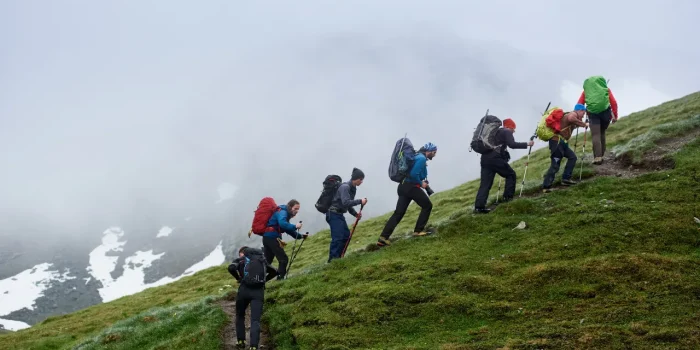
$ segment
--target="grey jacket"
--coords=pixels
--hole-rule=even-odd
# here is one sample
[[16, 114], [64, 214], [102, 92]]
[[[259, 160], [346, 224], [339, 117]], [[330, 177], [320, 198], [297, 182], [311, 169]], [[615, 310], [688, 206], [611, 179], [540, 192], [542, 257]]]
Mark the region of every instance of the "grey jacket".
[[357, 188], [348, 181], [341, 184], [338, 189], [332, 200], [330, 209], [328, 210], [337, 213], [343, 214], [347, 212], [354, 216], [358, 215], [353, 207], [361, 204], [363, 200], [359, 199], [355, 199], [354, 200]]

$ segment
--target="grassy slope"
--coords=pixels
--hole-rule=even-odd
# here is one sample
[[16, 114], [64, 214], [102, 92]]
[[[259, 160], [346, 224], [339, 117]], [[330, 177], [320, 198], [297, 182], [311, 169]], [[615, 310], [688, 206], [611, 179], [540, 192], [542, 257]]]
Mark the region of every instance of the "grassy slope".
[[[469, 215], [478, 181], [473, 181], [432, 196], [434, 208], [430, 223], [441, 228], [436, 236], [402, 241], [379, 252], [357, 252], [328, 266], [324, 264], [330, 239], [328, 231], [321, 231], [304, 244], [291, 273], [310, 272], [270, 286], [265, 316], [281, 348], [429, 348], [462, 349], [503, 346], [514, 348], [599, 347], [603, 344], [620, 346], [651, 347], [700, 345], [700, 335], [691, 327], [698, 324], [700, 307], [700, 235], [692, 220], [693, 207], [691, 189], [698, 186], [688, 175], [700, 165], [700, 146], [697, 141], [677, 156], [677, 169], [632, 179], [600, 178], [562, 193], [513, 201], [487, 216]], [[87, 347], [105, 343], [111, 348], [218, 348], [217, 334], [226, 318], [205, 296], [220, 296], [231, 288], [220, 289], [233, 281], [224, 268], [216, 266], [179, 281], [64, 316], [53, 317], [29, 329], [0, 336], [0, 348], [41, 349], [69, 348], [83, 342]], [[653, 127], [663, 123], [688, 120], [700, 112], [700, 92], [629, 116], [609, 128], [608, 136], [609, 149], [643, 150], [651, 139], [645, 135]], [[390, 212], [383, 216], [360, 222], [349, 251], [374, 243]], [[547, 150], [539, 150], [532, 154], [525, 191], [536, 191], [549, 162]], [[418, 212], [414, 204], [392, 237], [410, 233]], [[523, 219], [530, 227], [523, 231], [511, 231]], [[513, 164], [520, 178], [524, 164], [523, 158]], [[593, 174], [591, 166], [583, 166], [584, 178]], [[676, 128], [662, 128], [661, 133], [676, 133]], [[623, 148], [629, 141], [636, 138], [635, 146]], [[606, 208], [601, 199], [614, 200]], [[590, 133], [586, 158], [590, 160]], [[163, 317], [179, 313], [180, 317]]]

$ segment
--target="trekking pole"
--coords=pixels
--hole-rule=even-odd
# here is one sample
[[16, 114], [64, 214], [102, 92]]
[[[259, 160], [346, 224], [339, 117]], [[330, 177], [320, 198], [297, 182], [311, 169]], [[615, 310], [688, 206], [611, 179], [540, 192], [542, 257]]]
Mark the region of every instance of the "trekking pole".
[[[292, 251], [292, 255], [294, 255], [294, 252], [296, 248], [297, 238], [296, 240], [295, 238], [293, 247]], [[302, 224], [302, 222], [300, 219], [299, 223]]]
[[[528, 156], [527, 159], [524, 173], [520, 192], [519, 197], [522, 197], [522, 193], [524, 186], [528, 167], [532, 146], [529, 146]], [[537, 126], [534, 133], [531, 137], [529, 141], [533, 141], [536, 136], [537, 130]], [[551, 106], [551, 101], [550, 101], [547, 106], [545, 110], [542, 114], [543, 117], [545, 113], [546, 113], [549, 108], [550, 104]]]
[[[344, 257], [345, 253], [353, 235], [356, 227], [359, 221], [359, 218], [356, 218], [355, 222], [352, 229], [350, 236], [347, 241], [341, 255], [341, 258]], [[364, 206], [365, 205], [361, 205], [361, 208], [358, 216], [361, 216], [362, 210]]]
[[[297, 255], [306, 239], [307, 238], [303, 238], [301, 243], [296, 251], [297, 252], [293, 252], [290, 261], [287, 271], [287, 272], [285, 275], [285, 280], [289, 274], [289, 272], [291, 269], [292, 263], [294, 262]], [[307, 230], [306, 235], [310, 234], [309, 233]]]
[[[587, 137], [587, 127], [588, 129], [587, 125], [584, 131], [584, 142], [582, 148], [582, 152], [581, 165], [580, 170], [579, 181], [581, 181], [582, 177], [582, 173], [583, 163], [585, 156], [585, 148]], [[586, 123], [590, 122], [589, 121], [587, 117]]]

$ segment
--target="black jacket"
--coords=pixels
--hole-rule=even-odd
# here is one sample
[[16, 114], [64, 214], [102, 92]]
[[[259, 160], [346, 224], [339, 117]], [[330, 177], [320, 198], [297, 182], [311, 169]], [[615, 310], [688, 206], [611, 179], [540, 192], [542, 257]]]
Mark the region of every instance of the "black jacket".
[[[228, 270], [231, 275], [240, 283], [242, 276], [244, 273], [243, 269], [245, 265], [244, 262], [244, 257], [237, 258], [229, 265]], [[267, 262], [266, 269], [267, 273], [266, 278], [266, 283], [272, 279], [278, 275], [277, 270]]]
[[502, 158], [509, 162], [510, 159], [510, 155], [506, 148], [517, 149], [525, 149], [528, 147], [526, 142], [515, 142], [512, 130], [503, 128], [501, 128], [496, 131], [496, 138], [498, 141], [499, 145], [496, 149], [492, 151], [482, 155], [482, 158]]

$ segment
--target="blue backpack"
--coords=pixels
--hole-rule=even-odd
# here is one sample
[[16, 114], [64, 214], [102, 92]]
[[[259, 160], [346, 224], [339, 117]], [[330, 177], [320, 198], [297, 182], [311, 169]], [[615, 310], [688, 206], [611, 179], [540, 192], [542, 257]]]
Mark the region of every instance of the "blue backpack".
[[393, 150], [388, 171], [389, 177], [393, 182], [401, 183], [409, 174], [415, 159], [416, 153], [410, 140], [405, 136], [396, 142], [394, 150]]

